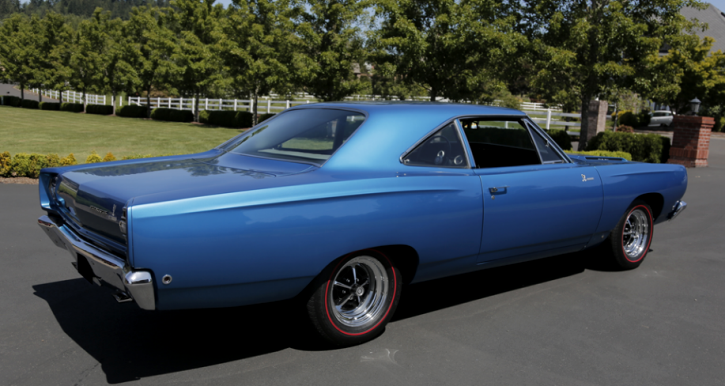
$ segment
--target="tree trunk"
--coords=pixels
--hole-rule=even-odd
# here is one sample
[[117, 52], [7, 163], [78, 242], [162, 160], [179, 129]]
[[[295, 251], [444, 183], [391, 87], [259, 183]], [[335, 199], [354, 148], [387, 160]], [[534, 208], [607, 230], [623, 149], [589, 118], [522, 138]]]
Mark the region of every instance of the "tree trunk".
[[116, 113], [116, 91], [114, 90], [112, 90], [112, 107], [113, 105], [112, 111], [112, 113], [115, 117]]
[[577, 151], [584, 151], [588, 142], [589, 138], [587, 138], [589, 129], [589, 105], [591, 101], [591, 97], [587, 95], [583, 95], [581, 101], [581, 116], [580, 137]]
[[258, 96], [256, 92], [253, 95], [253, 102], [254, 100], [252, 115], [253, 113], [252, 122], [252, 127], [256, 126], [258, 123], [258, 113], [257, 115], [258, 109]]
[[200, 95], [197, 93], [195, 93], [194, 98], [195, 99], [194, 110], [193, 115], [194, 113], [194, 120], [195, 122], [199, 122], [199, 103]]
[[83, 108], [83, 112], [86, 113], [86, 92], [85, 87], [82, 92], [83, 92], [82, 96]]
[[42, 91], [39, 87], [38, 98], [38, 102], [41, 103], [42, 101]]
[[435, 88], [431, 88], [430, 93], [430, 100], [431, 102], [435, 102], [437, 97], [437, 90]]
[[150, 96], [151, 86], [149, 86], [147, 90], [147, 118], [150, 119], [151, 119], [151, 109]]
[[63, 90], [61, 90], [63, 89], [59, 90], [59, 104], [62, 105], [63, 101]]
[[24, 97], [24, 85], [25, 87], [24, 83], [20, 83], [21, 99], [21, 104]]

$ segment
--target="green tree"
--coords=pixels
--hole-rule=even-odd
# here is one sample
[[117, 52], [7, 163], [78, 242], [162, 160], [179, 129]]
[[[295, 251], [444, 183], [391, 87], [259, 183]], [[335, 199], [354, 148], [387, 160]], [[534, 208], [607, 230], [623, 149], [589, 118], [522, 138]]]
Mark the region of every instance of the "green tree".
[[65, 22], [65, 18], [59, 14], [54, 12], [50, 12], [42, 19], [43, 25], [42, 32], [44, 36], [42, 40], [41, 51], [45, 53], [43, 60], [44, 83], [45, 87], [49, 89], [58, 90], [60, 94], [59, 99], [62, 104], [62, 92], [70, 88], [68, 81], [72, 77], [72, 72], [70, 66], [70, 60], [72, 48], [73, 29]]
[[137, 79], [137, 75], [136, 71], [130, 63], [134, 58], [134, 51], [131, 43], [126, 37], [127, 23], [118, 18], [114, 19], [101, 18], [96, 20], [103, 24], [99, 27], [102, 29], [104, 36], [103, 48], [101, 52], [102, 59], [105, 64], [99, 73], [97, 81], [101, 92], [111, 94], [113, 103], [113, 115], [116, 111], [116, 100], [119, 93], [123, 91], [129, 92], [132, 90]]
[[660, 47], [665, 43], [673, 41], [692, 26], [679, 12], [683, 6], [698, 6], [699, 2], [686, 0], [617, 1], [613, 0], [550, 0], [541, 2], [519, 3], [523, 22], [518, 27], [531, 40], [534, 66], [531, 85], [551, 101], [564, 104], [571, 104], [577, 100], [581, 108], [582, 118], [579, 151], [585, 148], [587, 140], [589, 103], [597, 97], [606, 99], [611, 90], [628, 89], [647, 94], [658, 84], [672, 79], [668, 73], [652, 73]]
[[127, 35], [130, 42], [128, 62], [136, 70], [136, 76], [133, 84], [147, 92], [147, 117], [150, 118], [151, 108], [150, 95], [153, 87], [161, 88], [165, 86], [170, 75], [173, 71], [173, 65], [171, 61], [171, 57], [175, 49], [173, 32], [166, 27], [165, 20], [168, 20], [160, 9], [142, 6], [133, 9], [127, 27]]
[[364, 48], [364, 42], [360, 27], [364, 13], [363, 3], [359, 0], [307, 0], [307, 9], [302, 15], [297, 30], [304, 43], [303, 51], [306, 56], [298, 58], [297, 66], [306, 70], [298, 73], [298, 82], [303, 85], [308, 92], [325, 101], [341, 100], [357, 91], [361, 85], [353, 71], [353, 64], [364, 64], [367, 54]]
[[213, 86], [220, 81], [222, 67], [221, 60], [217, 51], [217, 45], [222, 37], [222, 27], [220, 21], [224, 11], [222, 5], [215, 5], [213, 0], [172, 0], [168, 15], [171, 27], [175, 35], [176, 46], [172, 56], [172, 67], [169, 67], [173, 86], [182, 94], [194, 96], [194, 120], [199, 121], [199, 99], [201, 95], [208, 95]]
[[253, 102], [253, 124], [257, 125], [258, 96], [270, 94], [273, 90], [279, 93], [285, 93], [291, 89], [294, 63], [301, 62], [299, 51], [301, 43], [299, 38], [294, 32], [293, 16], [300, 10], [288, 1], [252, 0], [235, 0], [233, 6], [228, 9], [228, 21], [225, 25], [225, 34], [228, 38], [221, 42], [221, 51], [223, 55], [231, 89], [238, 95], [250, 95]]
[[30, 18], [20, 14], [14, 14], [0, 25], [0, 61], [5, 70], [6, 77], [18, 83], [21, 91], [21, 99], [24, 99], [24, 89], [30, 85], [36, 83], [38, 78], [38, 72], [36, 66], [40, 59], [42, 54], [38, 49], [37, 43], [38, 39], [39, 21], [37, 17]]
[[85, 111], [87, 91], [99, 91], [102, 87], [99, 81], [105, 64], [103, 54], [106, 43], [106, 38], [104, 30], [104, 25], [109, 17], [109, 13], [104, 13], [101, 8], [96, 8], [91, 19], [83, 21], [75, 32], [73, 38], [73, 48], [70, 56], [69, 63], [72, 76], [67, 80], [71, 87], [82, 92], [82, 99]]
[[504, 79], [499, 74], [505, 73], [506, 65], [514, 64], [510, 60], [525, 42], [523, 36], [513, 31], [514, 18], [506, 5], [492, 0], [470, 0], [466, 1], [446, 0], [376, 0], [375, 4], [376, 16], [382, 20], [381, 26], [371, 34], [371, 43], [376, 55], [376, 70], [383, 73], [394, 73], [397, 80], [401, 80], [410, 85], [417, 85], [428, 89], [431, 102], [442, 96], [454, 100], [491, 101], [496, 94], [505, 91]]

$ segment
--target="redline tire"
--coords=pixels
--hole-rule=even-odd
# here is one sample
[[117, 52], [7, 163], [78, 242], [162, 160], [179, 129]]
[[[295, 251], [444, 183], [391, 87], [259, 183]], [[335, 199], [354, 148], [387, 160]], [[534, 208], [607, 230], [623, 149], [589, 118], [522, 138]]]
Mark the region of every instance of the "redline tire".
[[653, 221], [652, 210], [646, 202], [639, 200], [635, 200], [630, 206], [620, 220], [618, 224], [610, 234], [609, 238], [615, 263], [620, 268], [626, 270], [637, 268], [645, 258], [649, 250], [653, 236]]
[[345, 256], [321, 273], [316, 282], [314, 290], [307, 303], [307, 312], [314, 327], [325, 339], [338, 346], [350, 346], [368, 341], [380, 335], [384, 330], [386, 324], [392, 317], [399, 301], [402, 285], [402, 279], [399, 271], [388, 257], [378, 251], [365, 250]]

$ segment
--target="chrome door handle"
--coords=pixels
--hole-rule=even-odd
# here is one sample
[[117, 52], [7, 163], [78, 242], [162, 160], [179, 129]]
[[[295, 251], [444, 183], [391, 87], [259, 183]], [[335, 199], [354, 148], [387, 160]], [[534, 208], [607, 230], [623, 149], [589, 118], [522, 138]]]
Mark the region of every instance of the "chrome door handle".
[[499, 193], [497, 192], [505, 193], [507, 190], [508, 186], [502, 186], [500, 187], [490, 187], [489, 189], [490, 193]]

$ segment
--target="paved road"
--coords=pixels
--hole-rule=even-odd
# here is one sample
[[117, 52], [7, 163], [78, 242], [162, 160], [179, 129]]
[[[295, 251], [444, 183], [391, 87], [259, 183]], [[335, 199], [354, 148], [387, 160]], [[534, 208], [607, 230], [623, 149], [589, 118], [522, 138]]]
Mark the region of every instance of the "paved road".
[[[2, 83], [0, 83], [0, 95], [8, 95], [20, 97], [21, 95], [20, 90], [14, 88], [14, 85]], [[27, 99], [38, 100], [38, 95], [27, 90], [25, 90], [24, 96], [26, 100]], [[43, 95], [42, 101], [51, 102], [58, 102], [58, 100], [44, 96]]]
[[379, 339], [355, 348], [330, 350], [291, 327], [297, 318], [289, 314], [286, 303], [234, 309], [156, 313], [140, 311], [134, 304], [116, 304], [109, 295], [85, 283], [71, 267], [66, 251], [56, 248], [35, 224], [39, 211], [35, 186], [0, 185], [0, 257], [0, 385], [95, 385], [108, 383], [229, 385], [252, 384], [279, 385], [356, 385], [387, 384], [403, 385], [480, 384], [527, 385], [533, 384], [596, 385], [717, 385], [725, 381], [725, 250], [723, 193], [725, 189], [725, 140], [712, 139], [710, 168], [689, 170], [690, 186], [685, 198], [690, 206], [677, 221], [657, 226], [651, 254], [638, 270], [612, 273], [601, 264], [598, 251], [568, 255], [407, 287], [395, 319]]

